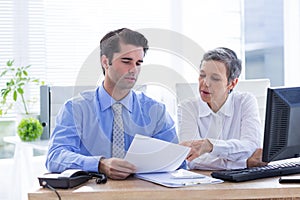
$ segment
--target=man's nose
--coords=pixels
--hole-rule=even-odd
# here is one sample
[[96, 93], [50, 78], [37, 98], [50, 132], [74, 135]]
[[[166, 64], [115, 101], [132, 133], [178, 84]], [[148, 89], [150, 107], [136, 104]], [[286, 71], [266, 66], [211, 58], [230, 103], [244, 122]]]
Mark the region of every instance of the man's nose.
[[132, 73], [136, 73], [137, 71], [139, 66], [135, 65], [137, 64], [132, 64], [129, 69], [128, 72]]

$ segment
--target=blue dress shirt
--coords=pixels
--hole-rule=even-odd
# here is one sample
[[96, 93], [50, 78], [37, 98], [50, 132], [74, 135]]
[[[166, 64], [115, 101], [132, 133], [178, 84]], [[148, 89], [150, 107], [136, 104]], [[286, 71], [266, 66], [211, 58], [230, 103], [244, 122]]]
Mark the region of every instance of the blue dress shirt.
[[[51, 172], [61, 172], [67, 169], [73, 168], [77, 168], [88, 171], [97, 172], [100, 157], [111, 158], [113, 112], [110, 106], [116, 102], [105, 90], [102, 85], [95, 90], [82, 92], [79, 96], [67, 101], [61, 109], [56, 118], [56, 127], [51, 135], [47, 157], [46, 164], [47, 169]], [[170, 115], [168, 114], [164, 105], [148, 97], [143, 93], [139, 93], [131, 90], [129, 94], [119, 102], [124, 106], [123, 111], [125, 150], [127, 151], [135, 135], [139, 134], [175, 143], [178, 143], [174, 122]]]

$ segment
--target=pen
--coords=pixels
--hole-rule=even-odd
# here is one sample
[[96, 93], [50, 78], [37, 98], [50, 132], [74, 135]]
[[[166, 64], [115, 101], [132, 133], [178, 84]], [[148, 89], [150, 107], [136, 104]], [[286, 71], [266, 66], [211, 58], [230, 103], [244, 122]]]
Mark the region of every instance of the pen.
[[213, 180], [206, 180], [202, 179], [204, 180], [199, 181], [201, 180], [197, 181], [193, 181], [183, 182], [182, 185], [187, 186], [195, 185], [200, 184], [207, 184], [220, 183], [224, 181], [220, 180], [217, 180], [219, 179]]
[[185, 186], [188, 186], [200, 184], [203, 182], [197, 181], [195, 182], [194, 180], [193, 182], [189, 182], [181, 183]]

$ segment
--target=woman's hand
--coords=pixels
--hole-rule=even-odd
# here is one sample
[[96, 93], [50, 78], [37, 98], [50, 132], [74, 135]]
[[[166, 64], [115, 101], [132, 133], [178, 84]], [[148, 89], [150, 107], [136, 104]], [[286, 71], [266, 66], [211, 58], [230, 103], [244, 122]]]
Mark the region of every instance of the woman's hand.
[[186, 159], [189, 161], [191, 161], [203, 154], [211, 152], [213, 149], [213, 144], [207, 139], [203, 139], [205, 140], [201, 140], [185, 141], [180, 143], [180, 145], [186, 146], [191, 148], [191, 150], [188, 155]]
[[247, 166], [248, 168], [253, 167], [257, 167], [266, 166], [268, 163], [262, 161], [262, 150], [260, 147], [259, 149], [255, 149], [257, 150], [252, 154], [252, 156], [247, 159]]

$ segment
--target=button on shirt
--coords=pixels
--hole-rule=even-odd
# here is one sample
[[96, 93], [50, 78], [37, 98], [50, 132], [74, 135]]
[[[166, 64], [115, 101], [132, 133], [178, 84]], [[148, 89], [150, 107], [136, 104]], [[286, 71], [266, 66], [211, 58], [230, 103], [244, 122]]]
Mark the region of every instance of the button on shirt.
[[178, 107], [178, 116], [179, 142], [183, 141], [196, 140], [208, 138], [213, 145], [213, 151], [202, 155], [190, 162], [188, 166], [193, 169], [204, 169], [209, 170], [226, 169], [245, 168], [247, 158], [250, 157], [255, 150], [260, 147], [262, 139], [262, 132], [260, 123], [258, 106], [255, 97], [249, 93], [231, 92], [229, 95], [225, 103], [217, 113], [215, 113], [209, 108], [208, 104], [202, 101], [200, 97], [196, 99], [191, 99], [184, 102]]
[[[113, 112], [111, 106], [115, 101], [105, 90], [101, 84], [96, 90], [83, 92], [79, 96], [67, 101], [60, 111], [56, 119], [56, 127], [51, 135], [49, 148], [47, 156], [46, 165], [47, 169], [52, 172], [60, 172], [70, 168], [79, 168], [88, 171], [98, 171], [98, 164], [101, 157], [111, 158], [111, 154], [113, 118]], [[166, 111], [166, 106], [146, 96], [142, 93], [131, 91], [127, 96], [120, 101], [123, 107], [122, 111], [124, 123], [124, 133], [125, 151], [127, 151], [132, 141], [135, 134], [139, 134], [167, 141], [174, 143], [178, 143], [174, 122], [170, 116]]]

